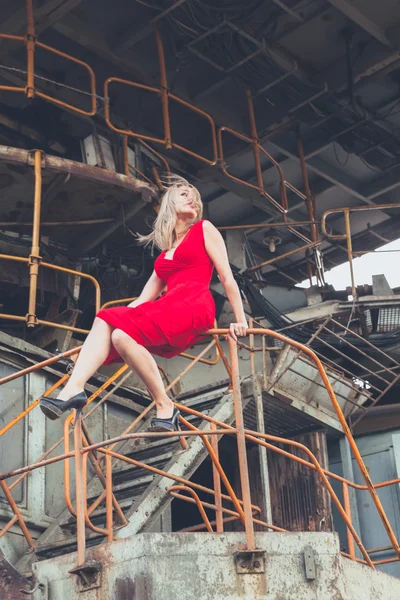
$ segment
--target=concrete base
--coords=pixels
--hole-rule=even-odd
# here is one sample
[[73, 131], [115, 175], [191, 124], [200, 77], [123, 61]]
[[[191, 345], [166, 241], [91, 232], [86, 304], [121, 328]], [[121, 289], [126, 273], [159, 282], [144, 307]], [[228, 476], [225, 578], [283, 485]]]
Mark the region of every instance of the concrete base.
[[[245, 536], [240, 533], [214, 534], [201, 533], [183, 534], [148, 534], [144, 533], [88, 550], [88, 561], [97, 561], [101, 566], [101, 574], [89, 585], [82, 583], [78, 575], [68, 573], [76, 565], [76, 553], [33, 564], [33, 572], [44, 588], [33, 595], [34, 600], [61, 600], [78, 598], [82, 600], [247, 600], [398, 600], [400, 596], [400, 580], [340, 556], [337, 535], [329, 533], [258, 533], [256, 537], [257, 547], [265, 552], [264, 559], [262, 555], [256, 558], [255, 569], [264, 571], [260, 573], [240, 573], [250, 565], [245, 557], [236, 562], [234, 554], [245, 549]], [[83, 591], [85, 585], [93, 588]]]

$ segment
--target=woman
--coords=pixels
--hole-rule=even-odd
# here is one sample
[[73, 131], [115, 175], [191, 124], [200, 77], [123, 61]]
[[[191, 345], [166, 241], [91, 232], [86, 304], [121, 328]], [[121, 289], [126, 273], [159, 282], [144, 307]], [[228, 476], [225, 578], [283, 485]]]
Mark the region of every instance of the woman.
[[[231, 271], [223, 238], [216, 228], [208, 221], [202, 219], [202, 204], [199, 192], [185, 180], [177, 177], [164, 194], [159, 212], [154, 224], [154, 230], [147, 236], [139, 236], [140, 243], [151, 243], [163, 251], [155, 262], [153, 272], [139, 297], [127, 306], [100, 310], [86, 339], [69, 380], [56, 399], [44, 396], [40, 403], [42, 412], [50, 419], [57, 419], [68, 410], [83, 408], [87, 401], [83, 386], [102, 364], [124, 361], [138, 374], [145, 384], [156, 405], [157, 417], [152, 422], [152, 429], [174, 431], [177, 427], [179, 412], [167, 395], [156, 363], [151, 353], [164, 357], [172, 357], [178, 355], [201, 338], [205, 331], [213, 327], [215, 316], [215, 307], [209, 287], [213, 271], [215, 267], [232, 306], [236, 321], [230, 325], [230, 335], [235, 339], [246, 334], [247, 324], [240, 293]], [[159, 297], [167, 285], [167, 292]]]

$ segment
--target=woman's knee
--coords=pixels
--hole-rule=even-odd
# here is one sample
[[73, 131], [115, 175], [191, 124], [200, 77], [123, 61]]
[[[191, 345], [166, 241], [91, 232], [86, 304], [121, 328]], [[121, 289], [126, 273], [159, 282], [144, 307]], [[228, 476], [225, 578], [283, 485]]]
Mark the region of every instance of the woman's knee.
[[126, 344], [126, 342], [131, 338], [125, 332], [120, 329], [117, 328], [112, 331], [111, 335], [111, 339], [112, 343], [115, 348], [123, 348]]
[[112, 329], [112, 326], [103, 319], [101, 317], [95, 316], [95, 318], [92, 325], [92, 328], [101, 328], [108, 329], [108, 328]]

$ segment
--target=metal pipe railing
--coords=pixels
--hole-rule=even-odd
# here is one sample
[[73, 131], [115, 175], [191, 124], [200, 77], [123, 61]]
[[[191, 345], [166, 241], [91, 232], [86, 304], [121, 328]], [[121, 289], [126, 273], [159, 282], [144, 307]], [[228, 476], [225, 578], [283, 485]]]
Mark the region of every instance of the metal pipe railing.
[[[25, 322], [30, 326], [43, 325], [83, 333], [89, 333], [89, 330], [64, 325], [37, 318], [35, 312], [28, 313], [25, 317], [1, 313], [0, 318]], [[100, 310], [101, 300], [101, 290], [98, 281], [91, 275], [49, 263], [43, 262], [40, 259], [40, 267], [47, 268], [56, 271], [63, 272], [67, 274], [80, 277], [91, 281], [95, 288], [95, 309], [97, 313]], [[29, 309], [36, 310], [37, 272], [36, 268], [32, 271], [33, 264], [30, 262], [30, 258], [0, 254], [0, 260], [8, 260], [16, 262], [21, 262], [30, 266], [30, 278]], [[30, 322], [28, 322], [29, 313], [31, 318]], [[37, 262], [37, 268], [39, 265]], [[32, 286], [32, 281], [34, 282]]]
[[[284, 216], [285, 222], [288, 205], [286, 187], [295, 193], [305, 201], [311, 222], [315, 220], [315, 203], [310, 189], [302, 144], [299, 138], [299, 154], [305, 189], [305, 194], [285, 180], [281, 165], [261, 146], [257, 133], [252, 94], [247, 90], [247, 100], [251, 132], [250, 137], [227, 127], [219, 127], [217, 136], [215, 122], [211, 116], [194, 105], [173, 94], [168, 88], [167, 74], [163, 44], [157, 25], [158, 19], [154, 19], [155, 33], [160, 70], [160, 87], [151, 86], [114, 77], [110, 77], [105, 83], [104, 92], [104, 102], [105, 116], [108, 127], [124, 136], [124, 171], [129, 176], [129, 166], [127, 156], [127, 135], [136, 138], [163, 162], [167, 172], [169, 172], [168, 162], [150, 146], [146, 145], [145, 140], [163, 145], [168, 149], [175, 148], [210, 165], [216, 165], [218, 160], [224, 174], [242, 185], [258, 190], [260, 194], [269, 200]], [[27, 24], [26, 36], [17, 36], [1, 32], [0, 37], [12, 41], [26, 44], [27, 52], [27, 83], [25, 87], [9, 86], [0, 86], [0, 90], [23, 93], [29, 98], [38, 96], [61, 107], [85, 116], [94, 116], [97, 110], [96, 81], [94, 72], [88, 64], [39, 41], [35, 33], [32, 0], [26, 0]], [[111, 123], [110, 110], [109, 86], [111, 82], [119, 83], [159, 95], [161, 100], [164, 134], [163, 138], [141, 135], [132, 131], [119, 129]], [[35, 50], [36, 46], [83, 67], [89, 73], [90, 91], [76, 90], [91, 96], [91, 110], [84, 110], [53, 97], [35, 88]], [[208, 158], [197, 153], [174, 142], [171, 131], [169, 103], [171, 99], [208, 120], [211, 130], [212, 159]], [[253, 149], [257, 184], [252, 184], [230, 174], [226, 168], [222, 142], [222, 131], [226, 131], [249, 144]], [[276, 201], [266, 190], [263, 181], [260, 157], [261, 152], [278, 170], [280, 182], [280, 202]], [[347, 240], [347, 248], [350, 265], [353, 292], [355, 293], [354, 275], [352, 264], [353, 253], [351, 243], [349, 213], [343, 208], [346, 233], [339, 236], [325, 233], [328, 237]], [[285, 223], [287, 228], [307, 243], [318, 241], [318, 231], [315, 223], [310, 222], [311, 240], [294, 229], [292, 224]], [[40, 260], [34, 240], [32, 245], [30, 274], [32, 282], [38, 277], [36, 273]], [[393, 208], [399, 204], [349, 208], [350, 211], [386, 208]], [[316, 250], [316, 273], [323, 282], [323, 271], [318, 250]], [[29, 309], [27, 316], [28, 325], [32, 326], [38, 323], [34, 311]], [[161, 189], [162, 183], [156, 169], [152, 172], [157, 186]], [[33, 302], [34, 282], [31, 287], [30, 304], [32, 310]], [[312, 276], [312, 266], [308, 263], [308, 275]], [[324, 214], [323, 221], [326, 215], [341, 209], [333, 209]], [[140, 173], [143, 178], [148, 179], [144, 174]], [[43, 320], [40, 324], [47, 325]]]
[[[27, 80], [26, 86], [22, 87], [1, 85], [0, 90], [12, 92], [25, 93], [27, 98], [31, 99], [38, 96], [67, 110], [90, 117], [95, 115], [97, 111], [96, 80], [93, 69], [86, 63], [51, 46], [41, 43], [36, 36], [34, 21], [32, 0], [26, 0], [27, 28], [25, 37], [0, 33], [0, 38], [21, 42], [25, 43], [27, 56], [27, 68], [26, 72]], [[85, 110], [51, 96], [37, 89], [35, 85], [35, 53], [36, 47], [66, 59], [66, 60], [82, 67], [88, 72], [90, 81], [90, 91], [84, 93], [90, 96], [91, 100], [91, 110]]]
[[[268, 528], [279, 529], [255, 517], [253, 512], [261, 510], [251, 504], [246, 453], [246, 440], [257, 444], [317, 471], [330, 494], [346, 524], [349, 537], [357, 543], [363, 555], [365, 563], [372, 567], [383, 562], [371, 560], [351, 522], [351, 516], [346, 491], [349, 486], [359, 490], [369, 491], [391, 542], [398, 559], [400, 555], [400, 547], [377, 495], [376, 490], [382, 487], [399, 483], [400, 479], [373, 484], [369, 477], [364, 464], [323, 367], [315, 353], [309, 348], [273, 331], [253, 327], [247, 332], [253, 336], [259, 335], [272, 337], [296, 348], [308, 356], [317, 367], [343, 429], [365, 480], [365, 485], [356, 484], [332, 473], [321, 467], [312, 452], [301, 443], [259, 432], [244, 429], [240, 392], [237, 352], [237, 344], [229, 337], [232, 377], [232, 392], [234, 400], [236, 428], [230, 426], [181, 404], [176, 404], [182, 413], [196, 416], [211, 423], [210, 429], [199, 430], [181, 416], [182, 423], [190, 429], [183, 432], [159, 433], [147, 432], [127, 433], [149, 413], [149, 407], [145, 409], [127, 430], [117, 438], [92, 444], [80, 411], [75, 416], [71, 415], [67, 420], [65, 439], [69, 436], [69, 424], [74, 418], [74, 451], [70, 453], [68, 443], [63, 454], [0, 476], [1, 485], [4, 489], [6, 479], [27, 474], [34, 469], [64, 460], [66, 465], [73, 456], [76, 462], [76, 509], [67, 501], [72, 514], [76, 513], [78, 530], [78, 564], [83, 565], [85, 557], [85, 525], [106, 536], [109, 541], [113, 540], [112, 525], [113, 505], [117, 512], [119, 506], [112, 494], [111, 480], [112, 474], [111, 457], [145, 468], [154, 473], [173, 479], [177, 484], [212, 494], [215, 499], [215, 505], [208, 505], [221, 515], [227, 510], [221, 506], [222, 498], [232, 501], [236, 510], [230, 517], [239, 518], [244, 524], [248, 549], [254, 548], [254, 531], [253, 524], [258, 523]], [[145, 437], [151, 439], [160, 436], [186, 438], [200, 436], [208, 451], [214, 466], [228, 490], [228, 496], [219, 493], [217, 489], [209, 489], [113, 451], [115, 445], [127, 440]], [[243, 499], [237, 498], [220, 463], [216, 452], [209, 440], [225, 434], [236, 436], [237, 440]], [[96, 468], [100, 469], [100, 461], [96, 457], [97, 451], [106, 457], [106, 476], [102, 480], [105, 490], [98, 500], [88, 509], [86, 498], [86, 457], [92, 456]], [[106, 502], [106, 529], [93, 526], [89, 517], [104, 498]], [[23, 531], [27, 531], [20, 512], [10, 496], [11, 485], [5, 492], [14, 513], [12, 523], [19, 522]], [[340, 503], [327, 477], [341, 481], [344, 487], [344, 506]], [[305, 452], [307, 460], [276, 447], [276, 443], [289, 445]], [[227, 329], [216, 329], [207, 332], [212, 335], [228, 334]], [[354, 544], [349, 543], [350, 556], [354, 559]], [[201, 513], [199, 502], [193, 492], [189, 492], [198, 506]], [[211, 523], [204, 521], [206, 528], [210, 531]], [[68, 475], [64, 486], [69, 490]], [[198, 361], [197, 357], [184, 373]], [[109, 381], [102, 385], [102, 390], [109, 385]], [[224, 526], [220, 519], [219, 530]], [[98, 395], [98, 390], [90, 399]], [[5, 528], [9, 529], [11, 525], [7, 524]]]
[[[400, 203], [394, 203], [390, 204], [377, 204], [362, 206], [358, 206], [339, 208], [335, 208], [329, 209], [323, 213], [321, 220], [321, 228], [323, 233], [327, 238], [334, 239], [346, 239], [347, 254], [350, 270], [352, 293], [353, 298], [356, 298], [356, 290], [353, 263], [353, 256], [355, 253], [353, 252], [352, 243], [350, 217], [350, 213], [373, 210], [387, 210], [395, 208], [400, 208]], [[345, 226], [345, 234], [338, 234], [328, 233], [326, 221], [328, 216], [332, 214], [343, 214]]]

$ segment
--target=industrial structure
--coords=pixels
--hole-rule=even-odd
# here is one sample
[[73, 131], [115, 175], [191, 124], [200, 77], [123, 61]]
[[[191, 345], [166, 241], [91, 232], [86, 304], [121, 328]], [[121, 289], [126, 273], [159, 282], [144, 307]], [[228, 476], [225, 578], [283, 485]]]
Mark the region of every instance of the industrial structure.
[[[400, 597], [400, 294], [389, 286], [383, 271], [372, 275], [372, 286], [354, 278], [353, 259], [397, 239], [400, 220], [399, 47], [400, 9], [396, 0], [185, 0], [24, 0], [0, 2], [0, 187], [2, 191], [0, 218], [0, 598], [128, 600], [191, 599], [336, 600], [393, 600]], [[99, 307], [126, 304], [138, 296], [153, 267], [152, 250], [137, 245], [135, 234], [148, 232], [170, 173], [181, 174], [200, 189], [207, 218], [222, 231], [249, 320], [248, 336], [236, 342], [226, 336], [232, 315], [217, 276], [211, 283], [218, 319], [206, 340], [173, 359], [157, 361], [168, 391], [182, 413], [180, 434], [147, 432], [154, 405], [140, 380], [125, 365], [104, 367], [88, 382], [89, 402], [86, 408], [50, 424], [38, 408], [39, 399], [63, 386]], [[337, 291], [325, 282], [326, 269], [348, 262], [347, 284]]]

